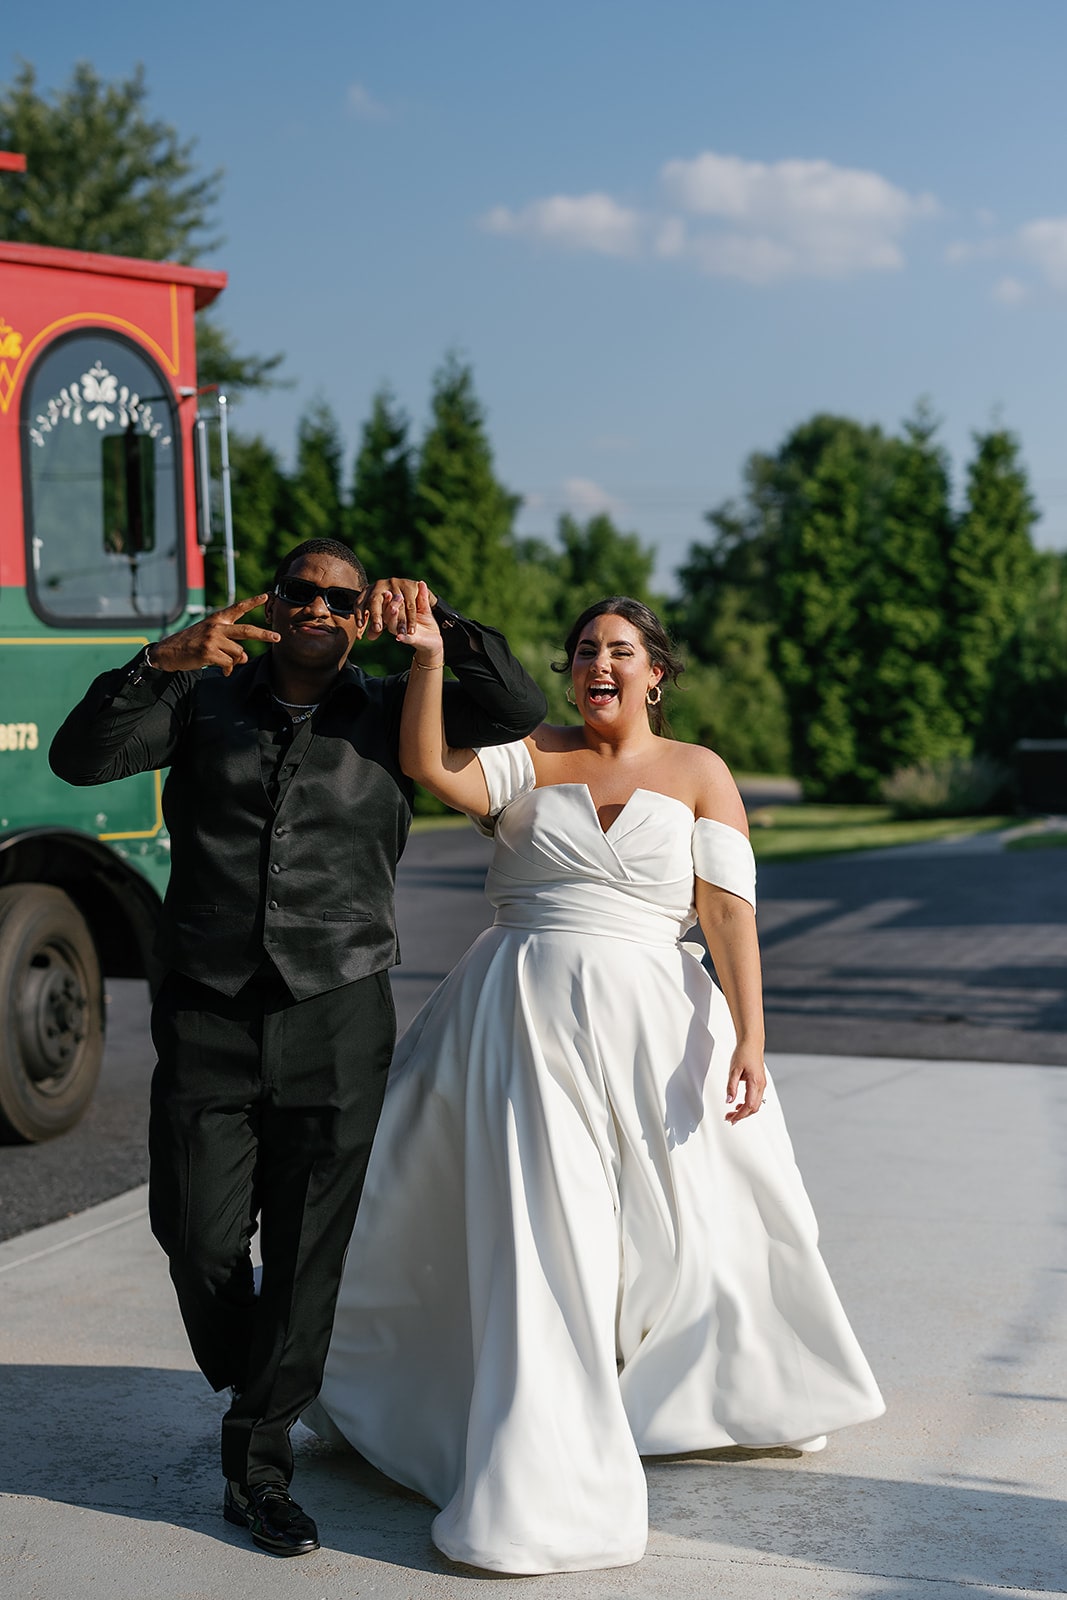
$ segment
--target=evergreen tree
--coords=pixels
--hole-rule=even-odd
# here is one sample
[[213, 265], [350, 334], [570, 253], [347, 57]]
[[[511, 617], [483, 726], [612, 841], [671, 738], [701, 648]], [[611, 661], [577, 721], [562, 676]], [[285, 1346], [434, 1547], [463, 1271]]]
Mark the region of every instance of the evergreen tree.
[[947, 457], [935, 439], [937, 422], [922, 403], [904, 425], [903, 437], [888, 441], [882, 511], [860, 595], [865, 719], [859, 731], [862, 765], [881, 774], [921, 762], [934, 762], [967, 752], [968, 744], [959, 716], [950, 702], [946, 671], [946, 609], [950, 576], [948, 559], [953, 530]]
[[274, 376], [284, 360], [283, 354], [275, 353], [266, 357], [240, 353], [235, 349], [230, 336], [220, 325], [210, 309], [196, 313], [197, 376], [200, 386], [218, 389], [231, 401], [240, 399], [243, 393], [288, 386], [288, 381]]
[[794, 771], [812, 797], [867, 799], [877, 788], [878, 771], [860, 745], [859, 728], [867, 711], [861, 598], [884, 481], [886, 442], [880, 430], [839, 418], [820, 415], [791, 434], [777, 459], [779, 521], [777, 594], [779, 607], [778, 668], [789, 706]]
[[469, 615], [481, 616], [511, 634], [513, 622], [521, 624], [521, 603], [517, 594], [515, 549], [511, 530], [520, 499], [507, 491], [495, 477], [492, 454], [470, 368], [451, 354], [434, 378], [431, 422], [421, 448], [415, 490], [415, 523], [424, 569], [419, 573], [449, 604]]
[[993, 690], [988, 696], [978, 743], [983, 751], [1002, 760], [1010, 760], [1015, 743], [1022, 738], [1067, 739], [1067, 553], [1045, 551], [1035, 554], [1032, 598], [993, 673]]
[[[139, 258], [192, 264], [220, 244], [213, 219], [221, 188], [221, 170], [199, 175], [194, 161], [195, 141], [182, 141], [173, 126], [149, 116], [143, 68], [138, 67], [130, 78], [110, 83], [101, 79], [89, 63], [77, 63], [66, 87], [47, 98], [39, 91], [34, 67], [22, 63], [12, 83], [0, 89], [0, 147], [27, 155], [25, 173], [5, 173], [0, 184], [0, 239]], [[218, 322], [198, 316], [199, 382], [224, 386], [232, 399], [245, 389], [270, 387], [282, 356], [258, 357], [239, 354]]]
[[1034, 594], [1035, 558], [1031, 531], [1038, 517], [1014, 435], [1003, 429], [995, 429], [975, 437], [975, 456], [969, 467], [966, 507], [958, 522], [950, 552], [952, 582], [949, 615], [953, 643], [951, 664], [953, 700], [966, 728], [975, 734], [989, 717], [998, 664], [1021, 623]]
[[197, 175], [193, 158], [194, 142], [181, 142], [175, 128], [147, 116], [144, 71], [139, 66], [130, 79], [109, 84], [100, 79], [88, 62], [77, 63], [68, 86], [47, 100], [38, 92], [35, 68], [25, 62], [0, 96], [0, 147], [21, 151], [28, 159], [25, 173], [6, 175], [0, 190], [0, 237], [10, 240], [191, 264], [220, 241], [211, 234], [211, 215], [218, 202], [222, 173]]
[[[231, 481], [235, 552], [236, 590], [238, 598], [269, 591], [275, 568], [290, 541], [285, 534], [285, 521], [288, 504], [288, 484], [277, 455], [262, 438], [230, 435]], [[217, 539], [208, 549], [204, 563], [209, 607], [225, 605], [225, 576], [221, 542]]]
[[408, 419], [398, 408], [388, 389], [383, 389], [374, 396], [371, 414], [364, 426], [356, 460], [352, 494], [347, 516], [347, 535], [372, 578], [416, 575], [423, 565], [415, 525], [415, 484], [412, 448], [408, 439]]
[[291, 544], [313, 538], [342, 538], [346, 529], [342, 499], [343, 446], [336, 418], [328, 405], [320, 400], [312, 403], [301, 419], [298, 428], [296, 467], [289, 481], [287, 524]]

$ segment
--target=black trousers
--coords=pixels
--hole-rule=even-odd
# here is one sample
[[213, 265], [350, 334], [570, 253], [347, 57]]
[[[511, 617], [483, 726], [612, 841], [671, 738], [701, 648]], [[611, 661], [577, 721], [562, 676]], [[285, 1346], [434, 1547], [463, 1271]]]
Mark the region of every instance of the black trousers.
[[[344, 1257], [357, 1211], [395, 1039], [395, 1016], [388, 976], [383, 972], [298, 1003], [271, 968], [231, 998], [173, 972], [165, 979], [153, 1006], [152, 1031], [158, 1059], [151, 1092], [149, 1205], [153, 1233], [165, 1251], [195, 1360], [216, 1391], [231, 1385], [237, 1393], [221, 1427], [224, 1476], [244, 1484], [289, 1482], [294, 1468], [288, 1431], [320, 1387]], [[263, 1281], [255, 1295], [249, 1245], [259, 1225]]]

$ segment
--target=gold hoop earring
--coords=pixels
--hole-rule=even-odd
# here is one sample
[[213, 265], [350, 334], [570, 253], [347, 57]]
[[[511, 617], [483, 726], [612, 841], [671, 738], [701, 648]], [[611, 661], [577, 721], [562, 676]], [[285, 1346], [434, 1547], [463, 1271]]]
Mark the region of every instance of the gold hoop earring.
[[573, 691], [573, 687], [569, 685], [565, 692], [565, 698], [570, 705], [576, 707], [576, 702]]
[[662, 698], [662, 689], [659, 683], [655, 683], [648, 691], [646, 695], [646, 705], [650, 707], [658, 706]]

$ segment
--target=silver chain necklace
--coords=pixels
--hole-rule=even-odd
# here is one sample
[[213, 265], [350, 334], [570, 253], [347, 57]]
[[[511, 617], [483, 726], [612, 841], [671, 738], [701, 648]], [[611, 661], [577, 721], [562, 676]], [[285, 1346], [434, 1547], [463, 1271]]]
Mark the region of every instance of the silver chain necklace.
[[293, 726], [297, 726], [310, 718], [318, 707], [319, 702], [309, 703], [293, 703], [285, 701], [271, 690], [273, 699], [290, 714], [290, 719]]

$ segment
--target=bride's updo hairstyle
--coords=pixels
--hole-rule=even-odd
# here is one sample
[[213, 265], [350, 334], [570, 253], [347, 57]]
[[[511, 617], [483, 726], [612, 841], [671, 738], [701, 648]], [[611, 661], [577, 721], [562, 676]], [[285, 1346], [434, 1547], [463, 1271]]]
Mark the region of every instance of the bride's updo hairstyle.
[[[677, 653], [668, 634], [656, 614], [640, 601], [627, 596], [612, 596], [597, 602], [585, 609], [575, 621], [563, 645], [565, 663], [552, 662], [552, 670], [561, 673], [570, 672], [578, 642], [592, 619], [605, 615], [617, 615], [632, 625], [640, 634], [652, 664], [662, 668], [663, 676], [661, 681], [676, 684], [684, 668], [684, 663]], [[648, 708], [650, 725], [654, 733], [666, 737], [673, 737], [661, 702]]]

